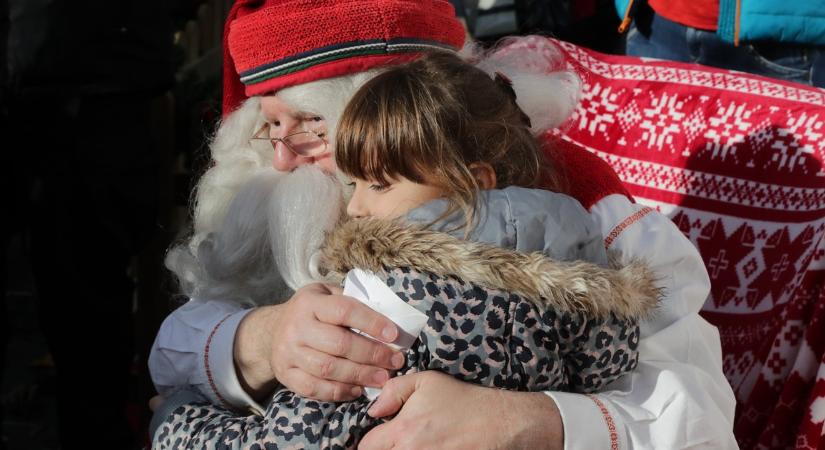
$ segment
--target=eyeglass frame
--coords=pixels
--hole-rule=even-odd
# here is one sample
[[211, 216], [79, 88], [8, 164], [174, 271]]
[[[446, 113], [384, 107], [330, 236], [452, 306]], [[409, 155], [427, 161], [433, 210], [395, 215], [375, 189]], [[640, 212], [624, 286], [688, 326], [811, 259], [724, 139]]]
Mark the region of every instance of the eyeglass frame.
[[[274, 149], [272, 150], [277, 150], [276, 146], [277, 142], [281, 143], [296, 156], [309, 158], [324, 154], [328, 147], [328, 143], [325, 138], [326, 132], [318, 134], [318, 132], [311, 130], [306, 130], [290, 134], [282, 138], [272, 137], [260, 137], [259, 135], [272, 126], [268, 123], [264, 123], [260, 129], [251, 137], [249, 139], [250, 143], [253, 141], [269, 141]], [[291, 146], [285, 139], [302, 134], [308, 134], [316, 136], [323, 143], [323, 147], [320, 151], [309, 154], [302, 154]]]

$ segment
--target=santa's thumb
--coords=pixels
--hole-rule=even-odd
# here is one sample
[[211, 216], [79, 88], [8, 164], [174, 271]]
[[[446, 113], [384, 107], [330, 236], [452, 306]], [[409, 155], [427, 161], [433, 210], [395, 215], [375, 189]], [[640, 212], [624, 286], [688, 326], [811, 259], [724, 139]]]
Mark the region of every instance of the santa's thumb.
[[392, 378], [383, 386], [382, 391], [375, 403], [369, 409], [367, 413], [374, 418], [380, 418], [389, 416], [398, 413], [403, 405], [415, 391], [417, 387], [417, 379], [416, 374], [411, 374]]

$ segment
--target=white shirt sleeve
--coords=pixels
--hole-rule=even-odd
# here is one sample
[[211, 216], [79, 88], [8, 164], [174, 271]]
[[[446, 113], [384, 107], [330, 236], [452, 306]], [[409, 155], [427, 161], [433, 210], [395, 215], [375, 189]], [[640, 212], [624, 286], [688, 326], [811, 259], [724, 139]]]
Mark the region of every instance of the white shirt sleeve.
[[242, 389], [236, 373], [233, 352], [235, 333], [241, 321], [252, 309], [243, 309], [235, 303], [216, 301], [200, 301], [194, 298], [173, 312], [163, 322], [151, 350], [148, 363], [151, 376], [158, 393], [167, 398], [184, 387], [191, 386], [215, 403], [234, 408], [259, 412], [263, 409]]
[[668, 218], [646, 207], [629, 202], [623, 195], [610, 195], [591, 208], [591, 212], [601, 228], [608, 250], [617, 251], [624, 262], [634, 259], [646, 262], [657, 275], [661, 286], [665, 289], [663, 301], [653, 318], [641, 324], [640, 361], [635, 371], [611, 384], [609, 390], [594, 395], [548, 392], [559, 408], [564, 425], [565, 449], [591, 449], [595, 448], [628, 449], [738, 448], [733, 433], [735, 401], [733, 392], [722, 372], [721, 346], [718, 331], [698, 314], [710, 290], [710, 282], [700, 254]]

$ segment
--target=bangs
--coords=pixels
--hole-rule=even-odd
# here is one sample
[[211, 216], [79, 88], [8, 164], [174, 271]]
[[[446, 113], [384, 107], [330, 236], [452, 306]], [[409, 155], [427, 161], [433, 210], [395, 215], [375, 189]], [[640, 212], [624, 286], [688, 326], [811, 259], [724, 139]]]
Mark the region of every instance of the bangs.
[[403, 177], [417, 183], [425, 183], [425, 168], [432, 166], [431, 152], [433, 142], [426, 142], [426, 137], [435, 135], [428, 132], [427, 107], [421, 100], [422, 92], [416, 92], [416, 80], [391, 70], [381, 74], [364, 84], [356, 93], [344, 110], [336, 133], [335, 156], [338, 169], [350, 177], [387, 184], [393, 180]]

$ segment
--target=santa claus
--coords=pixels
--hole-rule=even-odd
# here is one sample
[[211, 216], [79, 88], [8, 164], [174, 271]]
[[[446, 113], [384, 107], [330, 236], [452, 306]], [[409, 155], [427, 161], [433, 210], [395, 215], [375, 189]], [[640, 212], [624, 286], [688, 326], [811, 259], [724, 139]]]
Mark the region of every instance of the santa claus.
[[[244, 415], [262, 411], [260, 404], [279, 384], [304, 397], [340, 402], [361, 396], [365, 387], [383, 387], [383, 393], [370, 413], [380, 417], [397, 415], [365, 436], [359, 448], [421, 447], [458, 448], [679, 448], [693, 446], [736, 448], [732, 432], [734, 397], [722, 371], [718, 332], [697, 314], [709, 292], [709, 280], [698, 252], [666, 217], [634, 203], [610, 168], [588, 152], [551, 140], [546, 131], [560, 124], [576, 104], [579, 86], [575, 77], [565, 70], [551, 43], [524, 45], [515, 38], [486, 53], [464, 45], [464, 32], [449, 3], [439, 0], [267, 0], [240, 0], [232, 7], [225, 31], [224, 118], [211, 146], [213, 165], [197, 185], [192, 238], [169, 252], [167, 262], [191, 300], [168, 316], [157, 337], [149, 362], [155, 386], [167, 400], [155, 413], [161, 421], [177, 407], [202, 396]], [[601, 230], [605, 246], [625, 260], [645, 260], [658, 277], [666, 295], [656, 315], [642, 324], [638, 369], [597, 394], [506, 392], [468, 384], [438, 373], [426, 372], [389, 378], [405, 362], [401, 352], [350, 331], [353, 327], [391, 344], [400, 334], [394, 323], [329, 284], [318, 283], [317, 254], [325, 232], [336, 225], [346, 193], [336, 178], [330, 143], [339, 116], [356, 88], [388, 66], [410, 60], [432, 49], [458, 52], [487, 73], [499, 72], [511, 79], [521, 108], [528, 114], [536, 137], [546, 141], [547, 154], [565, 181], [565, 190], [579, 200]]]

